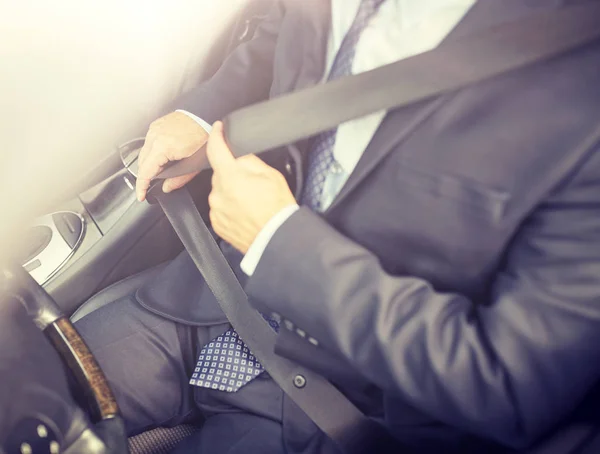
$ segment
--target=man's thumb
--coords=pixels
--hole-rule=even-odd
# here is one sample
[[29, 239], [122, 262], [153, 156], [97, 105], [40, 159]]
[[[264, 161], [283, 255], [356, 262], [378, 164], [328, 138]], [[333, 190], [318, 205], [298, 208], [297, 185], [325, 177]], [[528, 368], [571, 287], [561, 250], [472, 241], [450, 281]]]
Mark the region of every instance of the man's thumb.
[[219, 121], [213, 125], [208, 141], [207, 148], [207, 158], [213, 170], [217, 171], [222, 168], [230, 165], [235, 162], [235, 158], [226, 143], [223, 134], [223, 123]]

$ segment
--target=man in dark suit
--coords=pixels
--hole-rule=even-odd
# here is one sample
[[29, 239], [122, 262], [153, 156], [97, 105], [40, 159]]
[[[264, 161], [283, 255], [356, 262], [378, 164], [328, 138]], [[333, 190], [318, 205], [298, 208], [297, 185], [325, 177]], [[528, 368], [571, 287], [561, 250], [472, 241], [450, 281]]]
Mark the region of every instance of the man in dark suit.
[[[223, 240], [222, 248], [257, 310], [281, 321], [276, 352], [326, 376], [367, 414], [382, 420], [397, 440], [428, 452], [489, 452], [524, 448], [563, 428], [568, 450], [580, 446], [593, 431], [600, 406], [593, 393], [600, 377], [600, 158], [598, 151], [600, 44], [593, 44], [562, 56], [411, 107], [376, 114], [350, 122], [295, 147], [307, 157], [306, 180], [294, 195], [285, 182], [285, 173], [249, 156], [235, 161], [227, 147], [220, 124], [207, 126], [237, 108], [329, 79], [362, 71], [430, 49], [443, 42], [548, 8], [567, 7], [566, 3], [543, 0], [416, 2], [366, 0], [342, 3], [313, 0], [278, 2], [253, 39], [234, 52], [212, 79], [177, 102], [176, 111], [152, 123], [140, 160], [139, 197], [143, 200], [150, 179], [169, 161], [188, 156], [209, 140], [208, 157], [214, 169], [212, 192], [209, 197], [211, 226]], [[207, 420], [189, 452], [233, 453], [334, 452], [330, 442], [264, 372], [232, 329], [185, 252], [170, 264], [130, 279], [96, 296], [74, 318], [111, 382], [132, 433], [202, 414]], [[237, 348], [244, 359], [244, 374], [227, 359]], [[165, 182], [166, 191], [184, 185], [193, 175]], [[569, 438], [576, 421], [584, 430]]]

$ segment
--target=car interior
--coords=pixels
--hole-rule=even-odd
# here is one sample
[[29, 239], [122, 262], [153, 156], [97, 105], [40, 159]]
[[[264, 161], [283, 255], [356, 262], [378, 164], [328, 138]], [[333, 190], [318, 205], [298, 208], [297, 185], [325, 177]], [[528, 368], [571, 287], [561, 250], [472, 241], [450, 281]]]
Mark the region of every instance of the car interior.
[[[124, 6], [117, 2], [96, 6], [103, 28], [98, 41], [90, 40], [95, 28], [72, 11], [64, 20], [74, 27], [71, 32], [55, 30], [45, 38], [21, 43], [25, 51], [18, 61], [25, 72], [0, 74], [0, 84], [13, 88], [4, 101], [8, 121], [2, 125], [10, 134], [29, 121], [42, 130], [37, 135], [9, 134], [3, 145], [8, 151], [22, 146], [41, 155], [40, 161], [32, 164], [27, 152], [11, 157], [0, 156], [0, 180], [5, 191], [0, 226], [0, 302], [15, 297], [25, 309], [26, 320], [17, 312], [12, 319], [0, 315], [0, 349], [4, 348], [11, 323], [20, 324], [19, 339], [10, 340], [24, 349], [11, 352], [14, 361], [31, 354], [31, 361], [21, 365], [35, 375], [35, 361], [52, 361], [60, 366], [41, 381], [71, 396], [77, 421], [86, 427], [71, 446], [53, 444], [54, 421], [23, 420], [19, 429], [35, 431], [44, 444], [45, 452], [71, 454], [166, 454], [200, 429], [203, 421], [193, 421], [174, 427], [159, 427], [127, 438], [113, 396], [97, 363], [71, 324], [90, 312], [129, 293], [160, 272], [162, 268], [185, 248], [159, 204], [137, 202], [135, 193], [137, 160], [149, 123], [161, 115], [178, 108], [171, 103], [179, 95], [212, 76], [235, 48], [251, 38], [275, 0], [231, 0], [227, 2], [195, 1], [193, 7], [184, 0], [177, 0], [172, 8], [167, 5], [145, 7], [142, 1]], [[208, 220], [207, 195], [210, 189], [210, 171], [203, 171], [187, 186], [201, 218]], [[45, 19], [34, 19], [23, 13], [23, 25], [13, 36], [26, 36], [42, 23], [50, 23], [62, 13], [46, 5]], [[65, 62], [70, 72], [39, 75], [39, 56], [47, 54], [49, 63]], [[33, 454], [37, 447], [13, 437], [5, 453], [0, 443], [0, 454]], [[69, 152], [57, 163], [51, 153], [46, 153], [43, 140], [45, 133], [61, 139], [47, 149], [64, 149]], [[18, 383], [7, 375], [9, 365], [0, 363], [0, 376], [5, 377], [0, 389], [0, 396], [18, 388]], [[0, 408], [0, 422], [12, 411], [20, 411], [17, 398], [11, 408]], [[85, 120], [58, 129], [64, 115]], [[60, 104], [47, 109], [45, 118], [33, 113], [46, 105]], [[60, 50], [61, 40], [69, 41], [70, 50]], [[21, 96], [28, 92], [33, 100], [29, 105]], [[42, 100], [35, 97], [39, 92], [48, 96]], [[160, 38], [172, 36], [164, 46]], [[73, 39], [81, 32], [81, 43]], [[46, 120], [55, 119], [43, 130]], [[0, 42], [0, 58], [5, 49]], [[59, 88], [53, 82], [64, 80]], [[89, 128], [76, 128], [84, 122]]]
[[[25, 268], [58, 302], [65, 312], [72, 313], [84, 301], [101, 290], [125, 278], [149, 269], [172, 258], [181, 251], [181, 245], [158, 207], [147, 204], [135, 204], [134, 184], [135, 180], [128, 168], [143, 144], [145, 129], [141, 128], [138, 136], [115, 146], [98, 165], [76, 181], [69, 190], [78, 192], [78, 197], [65, 200], [59, 194], [51, 213], [40, 215], [25, 234], [20, 259]], [[264, 15], [270, 1], [252, 1], [245, 3], [216, 40], [209, 55], [202, 62], [202, 72], [197, 79], [197, 83], [210, 77], [218, 68], [223, 60], [236, 46], [252, 37], [253, 30]], [[202, 194], [201, 185], [208, 182], [200, 176], [194, 184], [200, 186], [191, 193]]]
[[[86, 314], [77, 309], [92, 297], [85, 310], [91, 310], [111, 300], [112, 296], [134, 288], [160, 270], [161, 266], [177, 255], [183, 247], [159, 206], [136, 202], [134, 173], [131, 168], [144, 142], [143, 136], [155, 112], [165, 112], [173, 98], [215, 73], [228, 54], [240, 44], [252, 38], [255, 28], [265, 15], [273, 0], [240, 0], [210, 9], [213, 2], [197, 1], [197, 8], [205, 8], [218, 22], [198, 51], [181, 59], [175, 70], [179, 78], [164, 86], [164, 93], [153, 93], [154, 103], [148, 111], [130, 115], [130, 123], [116, 135], [124, 139], [96, 153], [99, 157], [85, 172], [71, 174], [68, 182], [55, 191], [49, 191], [42, 202], [34, 204], [35, 220], [29, 219], [18, 228], [18, 245], [11, 248], [13, 263], [21, 265], [25, 273], [19, 274], [23, 287], [30, 286], [32, 299], [44, 299], [44, 291], [58, 304], [61, 313], [75, 321]], [[118, 453], [125, 452], [150, 454], [170, 452], [179, 442], [199, 429], [199, 425], [187, 424], [172, 428], [158, 428], [130, 438], [126, 447], [112, 439], [123, 429], [109, 430], [100, 422], [95, 428], [96, 436], [78, 440], [77, 446], [60, 446], [60, 453]], [[197, 195], [197, 207], [203, 216], [207, 215], [206, 197], [210, 182], [206, 172], [195, 179], [190, 192]], [[87, 393], [72, 384], [73, 397], [84, 407], [89, 403]], [[15, 446], [15, 452], [32, 452], [28, 445]], [[78, 366], [67, 365], [71, 375]], [[49, 452], [59, 452], [51, 444]], [[207, 18], [201, 25], [206, 26]]]

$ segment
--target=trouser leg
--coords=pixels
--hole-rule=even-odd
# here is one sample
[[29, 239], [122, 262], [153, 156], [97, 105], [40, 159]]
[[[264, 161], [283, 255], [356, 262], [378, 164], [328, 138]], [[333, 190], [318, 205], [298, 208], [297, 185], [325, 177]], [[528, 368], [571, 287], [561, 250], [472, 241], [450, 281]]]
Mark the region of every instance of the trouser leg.
[[126, 296], [102, 307], [83, 317], [74, 324], [89, 346], [106, 376], [115, 395], [126, 424], [128, 435], [134, 435], [152, 427], [175, 425], [191, 417], [195, 411], [192, 392], [186, 381], [192, 366], [193, 329], [153, 314], [140, 306], [132, 296]]
[[283, 441], [282, 428], [281, 424], [272, 420], [251, 414], [245, 413], [221, 413], [208, 418], [200, 431], [182, 442], [172, 454], [282, 454], [286, 453]]
[[[300, 410], [290, 410], [291, 403], [285, 401], [282, 390], [265, 372], [234, 393], [230, 393], [188, 385], [196, 362], [197, 350], [227, 330], [230, 325], [224, 324], [194, 328], [182, 325], [151, 313], [138, 304], [132, 295], [99, 308], [84, 317], [75, 324], [103, 369], [116, 396], [130, 435], [158, 426], [176, 425], [191, 417], [202, 415], [206, 420], [201, 431], [186, 443], [196, 446], [197, 450], [179, 452], [222, 454], [251, 453], [255, 446], [258, 452], [265, 453], [301, 452], [306, 453], [317, 452], [320, 444], [318, 431]], [[301, 449], [289, 449], [290, 441]], [[284, 421], [284, 410], [288, 415]], [[263, 451], [257, 448], [263, 444]], [[215, 442], [223, 436], [223, 441]]]

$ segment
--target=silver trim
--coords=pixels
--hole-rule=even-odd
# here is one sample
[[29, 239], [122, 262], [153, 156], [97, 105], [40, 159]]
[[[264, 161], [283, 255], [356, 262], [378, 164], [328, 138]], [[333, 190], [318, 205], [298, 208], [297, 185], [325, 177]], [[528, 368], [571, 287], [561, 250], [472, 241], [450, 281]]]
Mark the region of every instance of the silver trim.
[[81, 434], [72, 444], [65, 449], [64, 454], [78, 454], [82, 453], [91, 454], [107, 454], [107, 449], [106, 445], [91, 428], [86, 428]]
[[128, 187], [129, 189], [133, 191], [135, 190], [135, 186], [134, 185], [130, 180], [130, 176], [129, 175], [125, 175], [124, 174], [123, 179], [125, 183]]
[[[35, 220], [31, 227], [44, 226], [50, 229], [53, 234], [49, 243], [40, 253], [24, 264], [24, 268], [38, 259], [40, 262], [40, 266], [30, 272], [31, 276], [41, 285], [45, 284], [58, 273], [73, 255], [81, 243], [85, 234], [86, 226], [84, 218], [78, 213], [71, 211], [59, 211], [43, 216]], [[82, 225], [81, 233], [72, 249], [59, 232], [53, 219], [53, 215], [68, 213], [76, 215], [79, 219]]]
[[139, 137], [128, 141], [122, 144], [117, 147], [120, 154], [121, 160], [125, 169], [127, 169], [131, 175], [135, 178], [137, 178], [137, 175], [139, 163], [138, 160], [139, 154], [145, 142], [145, 137]]

